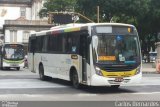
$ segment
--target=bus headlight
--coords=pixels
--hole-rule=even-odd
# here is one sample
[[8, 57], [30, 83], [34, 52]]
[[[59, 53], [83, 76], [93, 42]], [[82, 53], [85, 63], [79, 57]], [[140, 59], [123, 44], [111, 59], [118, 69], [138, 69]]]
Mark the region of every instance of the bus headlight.
[[138, 67], [136, 71], [136, 74], [139, 74], [141, 71], [141, 67]]
[[95, 68], [96, 72], [97, 75], [102, 76], [103, 76], [103, 75], [100, 68], [96, 66]]

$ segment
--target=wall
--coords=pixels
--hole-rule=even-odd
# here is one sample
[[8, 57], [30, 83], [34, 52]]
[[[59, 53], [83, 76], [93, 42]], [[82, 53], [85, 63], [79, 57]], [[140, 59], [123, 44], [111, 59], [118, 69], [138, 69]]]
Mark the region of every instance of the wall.
[[[20, 17], [20, 7], [14, 7], [0, 6], [0, 27], [3, 27], [4, 21], [5, 20], [15, 20]], [[26, 19], [31, 20], [31, 8], [30, 7], [26, 7]]]
[[[10, 20], [15, 22], [16, 23], [6, 23], [6, 25], [14, 25], [9, 27], [4, 27], [5, 28], [4, 30], [5, 38], [4, 36], [4, 41], [10, 43], [8, 42], [12, 42], [10, 41], [11, 33], [10, 35], [10, 30], [16, 30], [17, 32], [17, 42], [19, 43], [23, 43], [23, 39], [24, 33], [23, 33], [24, 31], [33, 32], [37, 30], [35, 29], [31, 30], [31, 29], [27, 27], [18, 27], [17, 29], [17, 23], [20, 26], [19, 23], [16, 22], [19, 17], [20, 17], [20, 9], [21, 7], [25, 7], [26, 9], [26, 19], [30, 21], [31, 22], [35, 20], [43, 20], [39, 18], [39, 12], [40, 10], [43, 6], [43, 4], [45, 0], [32, 0], [31, 3], [32, 4], [0, 4], [0, 27], [3, 27], [4, 22], [4, 20]], [[23, 20], [23, 18], [18, 20], [19, 22]], [[23, 22], [21, 26], [26, 25], [26, 23], [25, 24]], [[44, 20], [47, 18], [43, 19]]]
[[[36, 31], [32, 30], [17, 30], [17, 43], [23, 43], [23, 36], [25, 31], [32, 33]], [[10, 37], [11, 33], [9, 29], [6, 29], [5, 32], [6, 37], [5, 35], [5, 41], [6, 43], [10, 43], [11, 39], [10, 41]]]

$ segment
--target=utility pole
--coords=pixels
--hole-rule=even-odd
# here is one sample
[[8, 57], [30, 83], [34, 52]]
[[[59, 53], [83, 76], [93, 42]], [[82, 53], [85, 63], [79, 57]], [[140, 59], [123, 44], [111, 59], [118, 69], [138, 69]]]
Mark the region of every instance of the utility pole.
[[97, 23], [99, 23], [99, 6], [97, 6]]

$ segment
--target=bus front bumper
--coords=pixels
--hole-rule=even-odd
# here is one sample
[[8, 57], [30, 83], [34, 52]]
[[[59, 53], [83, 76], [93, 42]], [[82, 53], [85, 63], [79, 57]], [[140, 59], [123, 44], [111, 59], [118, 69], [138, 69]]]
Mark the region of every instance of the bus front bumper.
[[[113, 77], [115, 78], [111, 77], [106, 77], [100, 76], [96, 74], [94, 74], [91, 78], [91, 84], [89, 85], [94, 86], [104, 86], [119, 85], [125, 85], [130, 84], [134, 85], [135, 83], [135, 85], [139, 83], [140, 83], [142, 77], [142, 73], [140, 73], [138, 74], [130, 77]], [[117, 78], [120, 79], [121, 79], [121, 81], [117, 81]]]
[[9, 67], [13, 68], [18, 67], [24, 67], [24, 63], [17, 63], [19, 64], [15, 63], [7, 63], [3, 62], [3, 67]]

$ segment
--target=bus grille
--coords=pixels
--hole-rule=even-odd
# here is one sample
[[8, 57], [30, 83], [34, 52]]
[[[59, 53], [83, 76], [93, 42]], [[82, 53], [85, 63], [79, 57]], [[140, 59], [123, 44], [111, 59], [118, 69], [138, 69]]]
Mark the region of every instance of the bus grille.
[[123, 71], [130, 71], [135, 69], [135, 67], [129, 67], [125, 66], [127, 67], [106, 67], [101, 69], [104, 70], [108, 72]]

